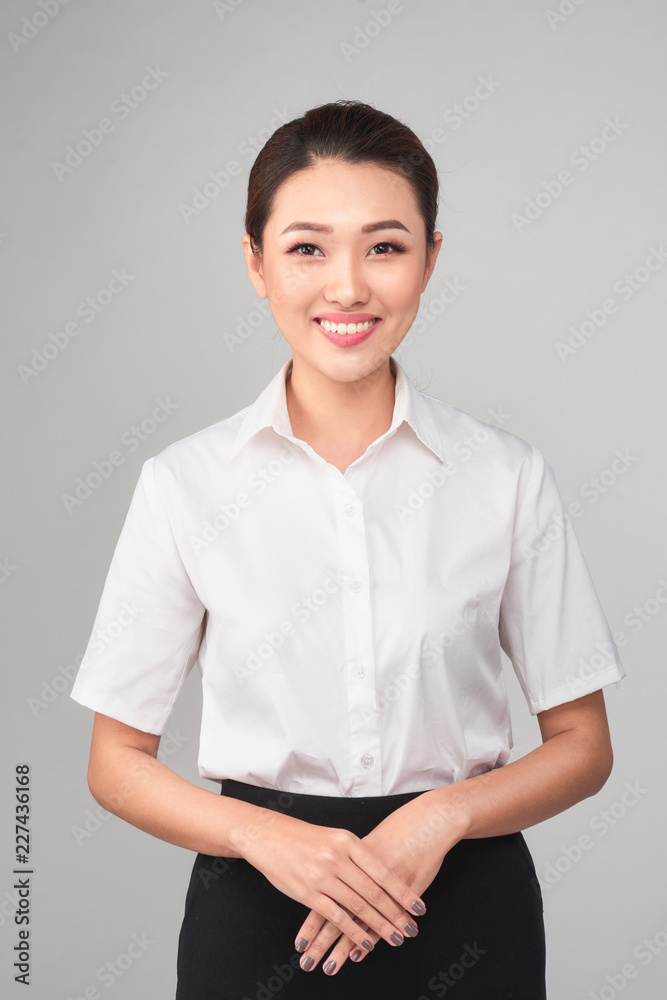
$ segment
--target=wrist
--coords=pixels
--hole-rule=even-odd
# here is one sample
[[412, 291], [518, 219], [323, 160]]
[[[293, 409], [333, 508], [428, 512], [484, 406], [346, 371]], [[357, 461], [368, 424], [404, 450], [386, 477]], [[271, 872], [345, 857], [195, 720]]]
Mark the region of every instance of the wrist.
[[426, 792], [419, 799], [426, 799], [424, 804], [428, 807], [426, 815], [426, 826], [429, 831], [442, 842], [444, 854], [457, 842], [467, 837], [471, 828], [471, 819], [468, 800], [461, 787], [462, 782], [448, 784]]
[[269, 808], [258, 806], [239, 800], [235, 800], [235, 809], [228, 830], [227, 838], [235, 856], [240, 857], [252, 862], [251, 858], [256, 857], [257, 850], [276, 836], [289, 825], [299, 821], [294, 818]]

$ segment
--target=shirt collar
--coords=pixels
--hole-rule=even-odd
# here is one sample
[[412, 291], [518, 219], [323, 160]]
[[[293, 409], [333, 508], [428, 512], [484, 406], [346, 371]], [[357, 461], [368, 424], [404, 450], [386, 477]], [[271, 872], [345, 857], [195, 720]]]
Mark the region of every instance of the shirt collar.
[[[445, 454], [442, 441], [432, 416], [428, 402], [429, 397], [415, 386], [400, 363], [392, 357], [390, 361], [396, 371], [394, 408], [392, 422], [386, 435], [392, 434], [404, 421], [408, 423], [418, 437], [440, 460], [444, 461]], [[263, 428], [270, 427], [283, 436], [294, 439], [287, 408], [285, 378], [292, 359], [288, 359], [253, 403], [248, 407], [232, 447], [230, 457], [234, 457], [247, 442]]]

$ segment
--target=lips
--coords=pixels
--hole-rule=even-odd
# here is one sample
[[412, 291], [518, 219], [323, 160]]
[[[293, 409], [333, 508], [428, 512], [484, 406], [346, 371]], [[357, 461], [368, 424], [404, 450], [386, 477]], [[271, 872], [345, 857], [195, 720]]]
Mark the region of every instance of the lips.
[[[352, 347], [362, 342], [371, 335], [381, 321], [380, 317], [372, 317], [366, 314], [367, 318], [360, 322], [335, 323], [325, 318], [316, 318], [312, 321], [317, 324], [324, 335], [336, 345], [342, 347]], [[350, 313], [345, 318], [350, 319]]]
[[361, 323], [378, 318], [374, 314], [358, 312], [345, 313], [343, 312], [332, 312], [318, 315], [315, 319], [322, 320], [327, 320], [333, 323]]
[[337, 333], [341, 335], [351, 335], [363, 332], [377, 321], [378, 317], [371, 317], [362, 321], [353, 321], [349, 319], [338, 321], [334, 321], [324, 318], [318, 318], [315, 320], [328, 332]]

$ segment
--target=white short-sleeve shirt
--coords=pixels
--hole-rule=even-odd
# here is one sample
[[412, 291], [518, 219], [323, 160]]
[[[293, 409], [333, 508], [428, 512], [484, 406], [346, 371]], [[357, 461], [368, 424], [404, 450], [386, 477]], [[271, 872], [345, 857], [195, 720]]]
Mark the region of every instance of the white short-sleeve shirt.
[[198, 766], [201, 777], [230, 778], [279, 790], [342, 796], [383, 795], [436, 788], [506, 764], [514, 743], [500, 651], [509, 656], [532, 715], [621, 680], [626, 674], [550, 466], [535, 446], [417, 389], [399, 362], [392, 360], [396, 377], [392, 426], [342, 473], [292, 433], [286, 402], [287, 361], [250, 406], [175, 443], [144, 462], [110, 565], [91, 635], [70, 696], [78, 703], [149, 733], [164, 734], [180, 688], [195, 663], [201, 676], [203, 701]]

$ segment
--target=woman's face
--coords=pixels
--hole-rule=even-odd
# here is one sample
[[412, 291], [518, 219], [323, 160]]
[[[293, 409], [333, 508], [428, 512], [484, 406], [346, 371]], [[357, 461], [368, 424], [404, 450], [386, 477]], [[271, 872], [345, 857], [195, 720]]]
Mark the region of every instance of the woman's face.
[[[435, 233], [435, 250], [427, 253], [425, 227], [408, 180], [375, 164], [320, 160], [316, 165], [291, 175], [279, 188], [264, 232], [262, 257], [252, 255], [248, 234], [242, 237], [249, 275], [260, 297], [267, 297], [277, 326], [291, 346], [294, 359], [337, 381], [354, 381], [387, 364], [413, 322], [440, 248], [443, 234]], [[320, 321], [328, 319], [333, 325], [373, 321], [366, 333], [355, 325], [356, 334], [335, 332], [329, 337]]]

